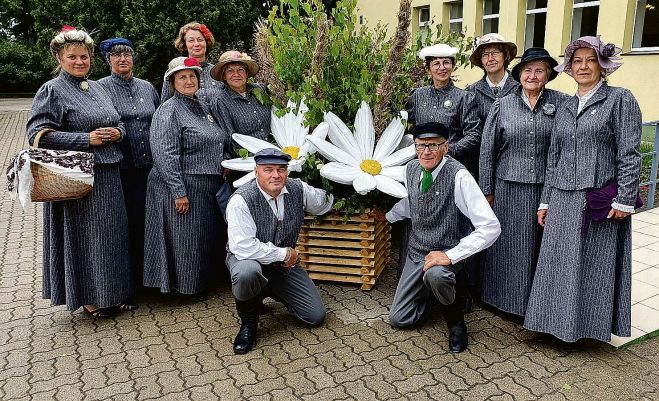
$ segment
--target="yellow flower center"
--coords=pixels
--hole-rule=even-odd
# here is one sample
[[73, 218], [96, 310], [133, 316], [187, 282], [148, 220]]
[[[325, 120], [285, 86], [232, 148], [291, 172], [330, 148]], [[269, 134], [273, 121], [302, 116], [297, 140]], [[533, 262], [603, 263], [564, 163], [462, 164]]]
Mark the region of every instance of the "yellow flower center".
[[289, 155], [293, 160], [298, 159], [300, 148], [296, 146], [286, 146], [281, 149], [282, 152]]
[[365, 172], [374, 176], [379, 174], [381, 172], [382, 168], [381, 164], [376, 160], [368, 159], [370, 160], [365, 160], [361, 162], [360, 166], [361, 170]]

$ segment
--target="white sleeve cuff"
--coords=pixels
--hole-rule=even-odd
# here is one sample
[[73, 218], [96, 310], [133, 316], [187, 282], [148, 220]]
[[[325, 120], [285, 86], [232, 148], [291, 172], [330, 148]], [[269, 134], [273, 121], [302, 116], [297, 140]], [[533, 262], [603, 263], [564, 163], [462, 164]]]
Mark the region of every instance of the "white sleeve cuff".
[[633, 213], [636, 211], [635, 210], [634, 206], [630, 206], [617, 203], [618, 202], [613, 202], [611, 206], [613, 208], [626, 213]]
[[541, 203], [538, 208], [538, 210], [547, 210], [549, 208], [549, 204], [543, 203]]

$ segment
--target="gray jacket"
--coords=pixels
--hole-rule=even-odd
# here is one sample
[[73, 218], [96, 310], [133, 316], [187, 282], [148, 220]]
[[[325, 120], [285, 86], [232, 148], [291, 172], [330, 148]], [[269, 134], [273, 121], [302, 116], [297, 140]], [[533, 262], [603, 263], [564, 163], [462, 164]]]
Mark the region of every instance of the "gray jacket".
[[478, 150], [481, 138], [480, 122], [478, 116], [478, 108], [473, 94], [458, 88], [451, 81], [446, 87], [437, 89], [432, 86], [421, 87], [413, 91], [409, 97], [405, 108], [408, 113], [408, 121], [414, 125], [430, 122], [440, 122], [449, 129], [449, 154], [464, 165], [473, 174], [478, 174]]
[[223, 159], [223, 152], [229, 137], [211, 115], [207, 104], [195, 98], [189, 98], [177, 92], [157, 109], [153, 117], [150, 132], [150, 140], [154, 166], [169, 188], [174, 199], [187, 195], [182, 176], [184, 174], [205, 174], [218, 175], [222, 174], [221, 163]]
[[60, 150], [73, 150], [93, 152], [95, 164], [110, 164], [120, 162], [122, 155], [116, 142], [95, 146], [89, 146], [89, 133], [97, 128], [106, 127], [117, 127], [124, 138], [125, 132], [124, 125], [109, 96], [105, 89], [95, 81], [87, 80], [88, 90], [82, 90], [81, 83], [84, 79], [74, 77], [62, 70], [59, 76], [43, 84], [35, 95], [27, 125], [27, 134], [29, 142], [32, 146], [36, 135], [40, 131], [47, 128], [55, 130], [43, 136], [40, 141], [39, 147]]
[[519, 88], [520, 84], [511, 76], [509, 75], [501, 91], [497, 97], [489, 86], [486, 80], [486, 74], [480, 80], [466, 87], [465, 90], [469, 92], [474, 93], [476, 102], [478, 106], [478, 114], [482, 128], [484, 127], [491, 107], [497, 98], [502, 98], [513, 92], [514, 90]]
[[550, 203], [551, 188], [566, 190], [579, 190], [602, 187], [615, 180], [619, 186], [618, 195], [615, 202], [627, 206], [633, 206], [638, 192], [641, 156], [639, 151], [642, 128], [642, 117], [638, 103], [629, 90], [623, 88], [611, 87], [604, 83], [586, 104], [581, 113], [577, 115], [578, 103], [578, 96], [571, 97], [558, 108], [555, 119], [555, 125], [548, 156], [548, 163], [542, 203]]
[[558, 108], [568, 97], [564, 93], [545, 88], [532, 111], [522, 98], [522, 89], [518, 86], [517, 90], [502, 98], [495, 101], [489, 113], [482, 138], [480, 154], [480, 168], [479, 183], [484, 194], [493, 194], [495, 190], [495, 177], [504, 180], [525, 183], [540, 184], [544, 182], [547, 156], [555, 114]]

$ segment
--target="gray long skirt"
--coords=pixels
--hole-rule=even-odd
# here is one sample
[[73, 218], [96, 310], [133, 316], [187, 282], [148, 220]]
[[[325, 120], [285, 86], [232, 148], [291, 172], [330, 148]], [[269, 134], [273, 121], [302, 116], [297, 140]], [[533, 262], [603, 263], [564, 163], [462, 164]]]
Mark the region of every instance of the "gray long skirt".
[[221, 222], [222, 218], [215, 197], [223, 181], [220, 175], [182, 175], [190, 205], [188, 213], [184, 215], [176, 212], [172, 195], [155, 167], [149, 175], [147, 190], [145, 234], [144, 269], [143, 286], [159, 288], [161, 292], [169, 292], [173, 290], [183, 294], [195, 294], [207, 289], [213, 275], [222, 265]]
[[501, 234], [495, 243], [485, 251], [485, 255], [483, 259], [482, 300], [502, 311], [518, 315], [525, 314], [536, 266], [542, 234], [542, 229], [537, 222], [537, 211], [542, 190], [542, 184], [531, 184], [514, 182], [497, 179], [493, 209], [501, 224]]
[[129, 265], [127, 220], [118, 164], [96, 165], [93, 190], [91, 194], [81, 199], [44, 203], [43, 297], [50, 300], [53, 305], [66, 304], [69, 310], [75, 310], [84, 305], [89, 304], [101, 307], [109, 307], [121, 303], [132, 294], [130, 270]]
[[620, 336], [631, 336], [631, 218], [591, 222], [585, 237], [581, 231], [581, 219], [586, 191], [564, 191], [553, 188], [538, 263], [525, 318], [524, 327], [530, 330], [548, 333], [564, 341], [573, 342], [583, 338], [589, 338], [610, 342], [611, 333]]

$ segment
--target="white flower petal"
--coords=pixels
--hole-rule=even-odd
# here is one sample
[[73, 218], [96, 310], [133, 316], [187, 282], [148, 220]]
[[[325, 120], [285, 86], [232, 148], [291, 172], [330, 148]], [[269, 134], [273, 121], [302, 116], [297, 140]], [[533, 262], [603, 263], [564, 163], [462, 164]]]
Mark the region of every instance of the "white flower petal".
[[414, 146], [410, 145], [411, 146], [406, 147], [395, 152], [381, 161], [380, 162], [383, 167], [389, 167], [398, 165], [402, 165], [406, 163], [414, 158], [416, 154]]
[[375, 179], [377, 183], [377, 189], [382, 192], [395, 197], [400, 198], [405, 198], [408, 194], [406, 188], [402, 184], [398, 182], [393, 179], [383, 175], [376, 175]]
[[271, 110], [271, 133], [274, 138], [279, 145], [283, 147], [291, 144], [287, 139], [285, 133], [284, 121], [276, 115], [276, 108], [273, 106]]
[[253, 171], [236, 180], [233, 185], [237, 188], [247, 183], [253, 179], [255, 178], [255, 172]]
[[383, 160], [393, 152], [398, 146], [404, 133], [405, 129], [400, 118], [394, 118], [385, 129], [378, 141], [377, 145], [373, 154], [373, 158], [376, 160]]
[[[326, 137], [329, 130], [329, 125], [325, 122], [321, 122], [314, 130], [311, 135], [324, 141]], [[309, 142], [305, 137], [304, 144], [300, 148], [299, 156], [304, 156], [311, 153], [315, 153], [317, 149], [314, 145]]]
[[359, 147], [362, 160], [373, 159], [373, 151], [375, 140], [375, 129], [373, 123], [373, 116], [370, 108], [366, 102], [362, 101], [359, 109], [357, 112], [355, 120], [355, 138]]
[[321, 168], [320, 173], [322, 176], [332, 181], [342, 184], [351, 185], [356, 178], [362, 173], [360, 169], [356, 167], [347, 165], [342, 163], [335, 162], [331, 162], [326, 164]]
[[377, 187], [377, 183], [375, 177], [370, 174], [363, 172], [361, 172], [356, 178], [353, 182], [353, 187], [359, 194], [364, 195]]
[[253, 171], [256, 165], [253, 157], [246, 158], [236, 158], [222, 161], [221, 165], [225, 168], [232, 170], [241, 171]]
[[302, 167], [306, 159], [304, 157], [300, 157], [300, 158], [293, 160], [290, 161], [288, 165], [288, 169], [289, 171], [300, 172], [302, 171]]
[[322, 155], [326, 158], [331, 161], [338, 162], [358, 167], [361, 162], [357, 160], [350, 154], [349, 154], [338, 147], [326, 141], [320, 139], [316, 137], [309, 135], [306, 139], [313, 144]]
[[388, 177], [400, 182], [405, 182], [406, 178], [405, 173], [406, 175], [406, 164], [401, 166], [387, 167], [382, 168], [380, 175]]
[[239, 145], [246, 149], [250, 152], [254, 154], [261, 150], [268, 148], [280, 149], [278, 147], [266, 141], [253, 137], [246, 135], [234, 133], [232, 137]]
[[352, 158], [359, 161], [363, 160], [356, 140], [353, 134], [337, 115], [329, 112], [324, 115], [324, 121], [329, 124], [329, 130], [328, 135], [332, 143], [337, 147], [350, 154]]

